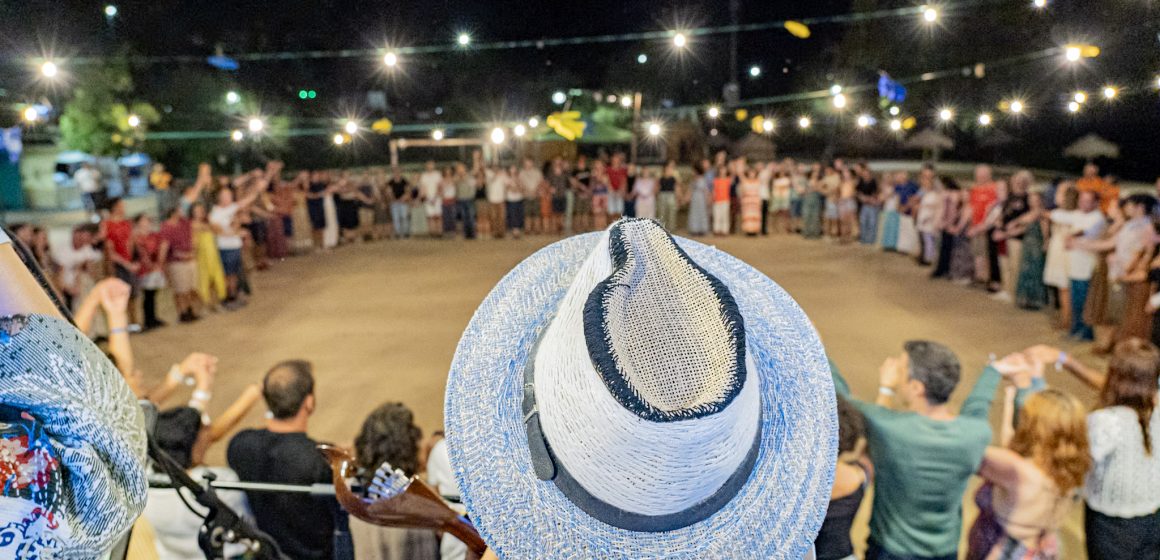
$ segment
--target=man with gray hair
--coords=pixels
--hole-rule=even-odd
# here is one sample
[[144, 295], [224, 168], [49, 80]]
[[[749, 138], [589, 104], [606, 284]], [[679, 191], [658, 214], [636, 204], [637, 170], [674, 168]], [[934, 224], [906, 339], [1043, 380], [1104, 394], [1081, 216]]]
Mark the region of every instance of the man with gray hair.
[[848, 399], [865, 417], [868, 448], [876, 472], [867, 560], [957, 559], [962, 523], [962, 498], [969, 478], [979, 468], [985, 449], [993, 437], [987, 415], [1001, 377], [999, 370], [990, 365], [985, 368], [957, 415], [951, 411], [948, 401], [959, 382], [961, 373], [960, 361], [949, 348], [934, 342], [918, 340], [905, 342], [901, 355], [888, 358], [880, 368], [878, 396], [875, 403], [859, 401], [851, 397], [849, 387], [831, 361], [831, 367], [837, 392]]

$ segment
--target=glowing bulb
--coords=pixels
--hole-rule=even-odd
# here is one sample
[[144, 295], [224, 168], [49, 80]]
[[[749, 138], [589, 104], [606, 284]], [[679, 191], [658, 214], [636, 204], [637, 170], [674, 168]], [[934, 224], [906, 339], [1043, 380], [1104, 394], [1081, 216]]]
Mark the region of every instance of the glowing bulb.
[[939, 119], [944, 122], [952, 121], [954, 115], [952, 110], [948, 108], [944, 108], [939, 111]]
[[762, 71], [760, 67], [756, 65], [750, 67], [749, 72], [750, 76], [755, 78], [760, 76]]
[[891, 131], [900, 131], [902, 128], [902, 121], [898, 119], [892, 119], [889, 124]]
[[104, 14], [109, 18], [115, 17], [118, 13], [118, 8], [114, 5], [110, 4], [105, 6], [104, 10]]
[[893, 116], [898, 116], [900, 113], [900, 108], [897, 106], [891, 106], [889, 109], [889, 114]]
[[647, 130], [649, 135], [654, 137], [660, 135], [662, 130], [660, 124], [654, 122], [649, 124]]
[[612, 103], [616, 103], [618, 99], [618, 96], [614, 94], [610, 94], [605, 97], [607, 102]]
[[227, 104], [233, 105], [240, 102], [240, 95], [235, 91], [228, 91], [226, 95], [226, 100]]
[[1068, 103], [1067, 109], [1071, 113], [1075, 113], [1079, 112], [1081, 108], [1081, 104], [1074, 101]]
[[626, 94], [621, 97], [621, 106], [625, 108], [630, 108], [633, 104], [633, 98], [630, 94]]
[[398, 56], [394, 51], [385, 53], [383, 60], [385, 65], [388, 67], [395, 67], [398, 63]]
[[464, 47], [468, 46], [471, 42], [471, 38], [469, 34], [465, 33], [460, 33], [457, 38], [457, 42], [459, 46]]
[[233, 142], [241, 142], [244, 138], [244, 133], [240, 130], [235, 129], [231, 133], [230, 137]]
[[648, 59], [647, 55], [643, 53], [639, 53], [636, 59], [638, 63], [639, 64], [643, 64], [647, 63]]
[[848, 102], [847, 97], [843, 94], [839, 93], [832, 98], [833, 106], [837, 109], [842, 109], [846, 107]]
[[1041, 9], [1045, 8], [1047, 5], [1047, 0], [1033, 0], [1032, 4], [1034, 8]]
[[333, 137], [334, 144], [340, 146], [344, 144], [346, 140], [344, 135], [340, 133], [336, 133]]
[[505, 131], [501, 128], [497, 127], [491, 130], [490, 137], [491, 143], [498, 144], [502, 144], [505, 140]]
[[538, 118], [534, 117], [528, 119], [528, 127], [534, 129], [538, 127], [539, 123], [539, 122]]
[[553, 93], [551, 98], [553, 102], [558, 105], [562, 105], [567, 101], [567, 95], [562, 91], [557, 91]]
[[23, 110], [22, 115], [25, 121], [31, 123], [37, 121], [39, 117], [39, 113], [35, 107], [29, 106]]
[[836, 95], [840, 94], [843, 90], [842, 86], [837, 84], [833, 84], [829, 89], [830, 95]]
[[812, 125], [810, 118], [806, 116], [799, 117], [798, 124], [799, 128], [803, 129], [807, 129]]
[[432, 133], [432, 138], [436, 141], [440, 141], [444, 139], [444, 131], [441, 129], [435, 129]]
[[1024, 106], [1022, 102], [1018, 100], [1010, 101], [1009, 109], [1011, 113], [1018, 114], [1022, 112], [1024, 108]]
[[1087, 96], [1085, 92], [1081, 91], [1077, 91], [1074, 95], [1073, 98], [1076, 103], [1082, 104], [1086, 102]]
[[673, 44], [678, 48], [684, 48], [687, 43], [687, 37], [682, 33], [676, 33], [673, 37]]
[[134, 114], [132, 114], [127, 117], [127, 123], [129, 127], [134, 128], [138, 127], [141, 123], [140, 117]]
[[871, 124], [871, 117], [864, 114], [857, 117], [857, 126], [860, 128], [868, 128]]
[[260, 133], [264, 128], [265, 124], [263, 120], [256, 117], [254, 117], [249, 119], [247, 124], [248, 128], [251, 133]]
[[517, 137], [522, 137], [526, 135], [527, 129], [523, 124], [518, 124], [513, 129], [513, 134]]
[[1065, 56], [1068, 61], [1072, 62], [1076, 62], [1081, 58], [1082, 52], [1079, 46], [1068, 46], [1065, 51]]
[[992, 122], [992, 117], [989, 113], [984, 113], [979, 115], [978, 120], [979, 124], [983, 126], [989, 126]]
[[346, 133], [353, 135], [359, 131], [359, 125], [356, 121], [352, 120], [347, 120], [344, 124], [343, 128]]
[[1118, 89], [1113, 86], [1107, 86], [1103, 88], [1103, 95], [1105, 99], [1110, 100], [1115, 98], [1118, 93]]
[[45, 61], [40, 68], [41, 73], [44, 77], [51, 78], [55, 77], [58, 73], [58, 67], [55, 62], [51, 61]]
[[772, 119], [763, 119], [762, 126], [763, 131], [768, 133], [773, 131], [775, 127], [775, 123]]
[[929, 6], [924, 7], [922, 12], [922, 16], [925, 22], [930, 23], [936, 22], [939, 16], [938, 10]]
[[715, 119], [719, 117], [720, 113], [720, 109], [718, 107], [714, 106], [709, 108], [707, 113], [710, 118]]

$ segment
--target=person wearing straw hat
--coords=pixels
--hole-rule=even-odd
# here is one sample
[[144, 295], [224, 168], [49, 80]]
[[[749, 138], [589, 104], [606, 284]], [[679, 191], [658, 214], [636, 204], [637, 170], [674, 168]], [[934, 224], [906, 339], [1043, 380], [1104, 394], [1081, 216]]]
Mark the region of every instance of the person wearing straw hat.
[[837, 437], [836, 404], [824, 349], [809, 319], [788, 294], [763, 274], [722, 251], [687, 239], [673, 238], [654, 220], [619, 220], [605, 231], [568, 238], [544, 248], [515, 267], [483, 301], [461, 339], [450, 372], [445, 409], [448, 451], [468, 513], [498, 558], [727, 558], [800, 559], [812, 553], [812, 543], [824, 518], [834, 475]]

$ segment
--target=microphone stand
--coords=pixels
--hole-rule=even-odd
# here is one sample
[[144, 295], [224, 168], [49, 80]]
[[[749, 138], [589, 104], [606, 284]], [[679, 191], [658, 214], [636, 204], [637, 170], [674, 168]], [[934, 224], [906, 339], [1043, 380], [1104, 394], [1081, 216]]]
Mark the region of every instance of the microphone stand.
[[222, 502], [217, 496], [212, 486], [212, 476], [209, 485], [203, 486], [194, 480], [170, 457], [156, 446], [155, 442], [149, 441], [149, 455], [157, 465], [167, 473], [176, 490], [180, 492], [181, 487], [189, 490], [197, 502], [208, 509], [198, 537], [198, 544], [208, 560], [224, 560], [224, 544], [247, 542], [255, 560], [291, 560], [283, 554], [274, 540], [238, 515]]

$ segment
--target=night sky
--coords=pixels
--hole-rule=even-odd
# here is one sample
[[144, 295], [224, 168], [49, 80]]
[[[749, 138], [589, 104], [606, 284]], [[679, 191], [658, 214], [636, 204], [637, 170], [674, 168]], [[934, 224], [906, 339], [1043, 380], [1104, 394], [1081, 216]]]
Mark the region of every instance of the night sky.
[[[1029, 0], [968, 0], [970, 5], [948, 0], [941, 22], [931, 29], [912, 16], [863, 23], [814, 25], [812, 38], [801, 41], [780, 30], [739, 33], [738, 61], [742, 99], [821, 89], [832, 83], [872, 85], [880, 69], [899, 77], [996, 60], [1083, 40], [1102, 46], [1103, 54], [1076, 69], [1062, 66], [1059, 57], [989, 69], [985, 79], [959, 78], [914, 85], [904, 109], [925, 127], [941, 104], [953, 104], [964, 114], [994, 111], [999, 100], [1019, 96], [1030, 109], [1025, 117], [997, 121], [1020, 142], [997, 151], [981, 147], [969, 122], [960, 127], [956, 157], [1013, 160], [1054, 168], [1079, 165], [1059, 158], [1063, 144], [1092, 130], [1124, 146], [1124, 160], [1112, 165], [1114, 172], [1147, 181], [1160, 172], [1160, 97], [1154, 82], [1160, 71], [1160, 6], [1149, 0], [1053, 0], [1045, 13], [1032, 9]], [[469, 32], [475, 42], [597, 35], [728, 24], [728, 2], [560, 1], [432, 1], [416, 2], [167, 0], [117, 3], [120, 12], [110, 25], [99, 2], [29, 0], [0, 2], [0, 84], [5, 105], [22, 101], [38, 93], [24, 58], [50, 52], [65, 61], [78, 55], [212, 55], [217, 48], [226, 53], [356, 49], [453, 43], [458, 32]], [[200, 130], [221, 128], [195, 96], [196, 91], [234, 87], [259, 101], [263, 112], [289, 116], [297, 124], [319, 123], [343, 114], [389, 117], [397, 123], [479, 121], [548, 113], [552, 90], [574, 88], [615, 92], [632, 89], [645, 92], [645, 110], [666, 105], [704, 105], [721, 99], [721, 88], [729, 79], [729, 38], [725, 34], [694, 38], [680, 55], [664, 40], [534, 49], [454, 52], [403, 57], [397, 73], [385, 73], [378, 57], [246, 62], [229, 74], [198, 63], [133, 64], [136, 97], [168, 110], [155, 129]], [[917, 5], [883, 0], [793, 2], [741, 0], [740, 22], [753, 23]], [[1075, 119], [1065, 112], [1066, 96], [1079, 87], [1096, 95], [1104, 82], [1135, 86], [1113, 104], [1094, 103]], [[752, 112], [784, 115], [825, 112], [825, 102], [750, 108]], [[847, 151], [889, 156], [896, 146], [890, 138], [847, 143]], [[815, 150], [818, 139], [781, 139], [785, 152]], [[389, 105], [385, 112], [366, 108], [366, 93], [385, 90]], [[879, 116], [875, 98], [865, 93], [855, 103]], [[318, 90], [317, 100], [302, 103], [295, 93], [304, 88]], [[755, 63], [763, 75], [753, 80], [745, 72]], [[640, 52], [649, 56], [648, 64], [635, 63]], [[745, 134], [742, 125], [728, 134]]]

